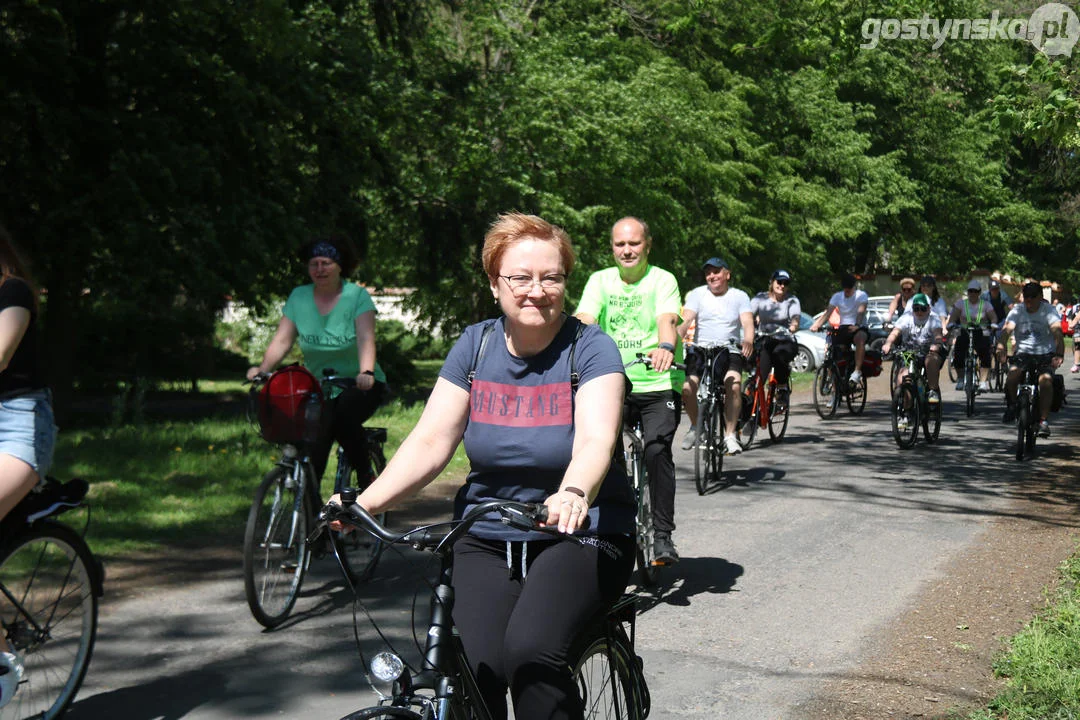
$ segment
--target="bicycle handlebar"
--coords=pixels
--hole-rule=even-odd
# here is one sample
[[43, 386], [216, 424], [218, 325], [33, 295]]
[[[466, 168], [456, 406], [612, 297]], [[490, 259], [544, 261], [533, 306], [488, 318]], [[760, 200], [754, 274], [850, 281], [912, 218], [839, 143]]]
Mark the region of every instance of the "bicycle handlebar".
[[489, 501], [476, 506], [448, 531], [433, 530], [430, 526], [417, 527], [401, 535], [389, 530], [356, 502], [359, 491], [355, 488], [346, 488], [341, 491], [342, 504], [328, 503], [320, 511], [315, 528], [307, 539], [308, 546], [314, 546], [325, 532], [330, 522], [341, 521], [361, 528], [388, 544], [408, 544], [419, 550], [439, 551], [445, 547], [449, 547], [476, 522], [492, 512], [498, 512], [502, 517], [502, 522], [516, 529], [541, 531], [567, 538], [555, 529], [539, 525], [547, 520], [548, 510], [545, 505], [506, 501]]
[[[643, 353], [636, 353], [636, 359], [628, 363], [623, 367], [628, 368], [638, 364], [642, 364], [651, 369], [652, 367], [652, 362], [651, 358]], [[683, 363], [673, 362], [670, 369], [673, 368], [685, 371], [687, 366]]]

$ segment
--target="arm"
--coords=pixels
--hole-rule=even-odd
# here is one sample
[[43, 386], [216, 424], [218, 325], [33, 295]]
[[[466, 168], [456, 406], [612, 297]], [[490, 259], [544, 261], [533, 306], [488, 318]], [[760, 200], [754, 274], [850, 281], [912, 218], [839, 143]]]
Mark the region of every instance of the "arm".
[[899, 307], [899, 302], [901, 295], [899, 292], [893, 298], [889, 305], [887, 317], [890, 322], [891, 322], [895, 315]]
[[749, 312], [743, 312], [739, 314], [742, 327], [742, 345], [741, 352], [744, 357], [749, 358], [753, 353], [754, 339], [755, 331], [753, 314]]
[[894, 327], [883, 344], [881, 349], [884, 354], [888, 354], [891, 350], [894, 343], [898, 340], [902, 330], [898, 327]]
[[12, 357], [22, 340], [30, 324], [31, 314], [29, 309], [18, 306], [12, 306], [0, 311], [0, 371], [7, 369]]
[[365, 371], [374, 371], [376, 360], [375, 325], [375, 311], [368, 311], [357, 316], [355, 323], [356, 337], [359, 360], [359, 367], [360, 371], [356, 378], [356, 386], [362, 390], [370, 390], [375, 381], [374, 376]]
[[1008, 345], [1008, 341], [1015, 327], [1015, 322], [1006, 322], [1002, 328], [998, 338], [996, 349], [997, 354], [1002, 361], [1004, 361]]
[[247, 373], [248, 379], [252, 379], [256, 374], [269, 372], [275, 368], [284, 358], [288, 353], [297, 337], [297, 329], [292, 320], [283, 316], [279, 322], [278, 327], [267, 348], [259, 365], [249, 369]]
[[689, 340], [688, 336], [691, 328], [694, 324], [696, 320], [697, 314], [695, 311], [688, 308], [683, 308], [681, 318], [682, 316], [682, 322], [677, 326], [676, 331], [679, 336], [685, 341]]
[[583, 323], [588, 325], [597, 324], [597, 318], [589, 314], [580, 312], [574, 315], [578, 319]]
[[867, 307], [867, 303], [863, 303], [858, 306], [857, 310], [856, 325], [858, 327], [863, 327], [866, 323]]
[[[679, 315], [674, 313], [663, 313], [657, 319], [659, 345], [675, 347], [677, 336], [676, 328], [679, 323]], [[657, 372], [666, 372], [674, 361], [674, 350], [670, 350], [658, 346], [648, 354], [653, 362], [653, 369]]]
[[1050, 330], [1055, 342], [1054, 356], [1052, 359], [1051, 364], [1054, 369], [1058, 368], [1063, 364], [1064, 352], [1064, 338], [1060, 321], [1056, 321], [1050, 324]]
[[819, 332], [824, 323], [828, 322], [828, 319], [836, 308], [835, 305], [830, 304], [819, 318], [818, 320], [814, 321], [810, 328], [811, 332]]
[[571, 508], [576, 501], [580, 506], [581, 500], [576, 494], [561, 488], [572, 487], [585, 492], [585, 502], [590, 505], [596, 497], [610, 466], [620, 428], [625, 380], [621, 372], [598, 376], [579, 387], [575, 403], [574, 422], [575, 433], [571, 461], [560, 484], [561, 489], [544, 500], [549, 512], [547, 525], [557, 525], [560, 532], [572, 532], [580, 528], [586, 515], [583, 511], [570, 515], [561, 511]]
[[447, 465], [463, 435], [468, 417], [470, 392], [440, 377], [437, 381], [419, 421], [403, 442], [382, 473], [358, 498], [358, 502], [372, 514], [377, 514], [402, 498], [413, 494], [433, 480]]

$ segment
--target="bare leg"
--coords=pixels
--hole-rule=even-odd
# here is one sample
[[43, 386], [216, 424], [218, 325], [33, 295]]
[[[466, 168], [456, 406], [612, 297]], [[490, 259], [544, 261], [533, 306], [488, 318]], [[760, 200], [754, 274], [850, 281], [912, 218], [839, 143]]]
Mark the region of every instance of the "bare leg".
[[929, 386], [932, 390], [936, 390], [940, 392], [939, 383], [941, 360], [937, 352], [930, 352], [926, 358], [925, 364], [927, 379]]
[[1051, 374], [1042, 374], [1039, 378], [1039, 405], [1040, 421], [1047, 421], [1049, 416], [1053, 398], [1053, 384]]
[[699, 376], [687, 375], [682, 388], [682, 393], [683, 407], [686, 411], [691, 426], [696, 428], [697, 422], [698, 406], [696, 397], [700, 381]]
[[731, 435], [735, 434], [737, 424], [741, 411], [742, 400], [741, 393], [741, 373], [729, 372], [725, 376], [725, 391], [726, 395], [725, 406], [725, 435]]
[[[5, 454], [0, 454], [0, 518], [5, 517], [15, 506], [38, 483], [39, 475], [27, 463], [13, 456]], [[9, 647], [5, 637], [0, 633], [0, 652], [7, 652]]]

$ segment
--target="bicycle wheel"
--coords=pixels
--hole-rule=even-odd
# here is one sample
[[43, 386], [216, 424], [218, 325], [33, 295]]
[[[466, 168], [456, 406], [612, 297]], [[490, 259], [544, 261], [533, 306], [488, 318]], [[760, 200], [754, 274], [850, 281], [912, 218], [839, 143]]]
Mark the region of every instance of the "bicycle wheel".
[[960, 378], [959, 373], [954, 362], [954, 354], [955, 342], [949, 348], [946, 360], [950, 382], [955, 383]]
[[1031, 454], [1035, 447], [1037, 434], [1038, 416], [1036, 410], [1039, 406], [1038, 401], [1038, 394], [1036, 393], [1031, 399], [1029, 405], [1029, 416], [1026, 428], [1025, 446], [1028, 453]]
[[965, 366], [965, 371], [964, 375], [965, 383], [965, 411], [968, 418], [974, 414], [975, 398], [977, 387], [977, 375], [970, 357]]
[[853, 414], [858, 415], [862, 413], [865, 407], [868, 392], [867, 377], [861, 376], [857, 383], [850, 384], [846, 396], [846, 401], [849, 411]]
[[994, 352], [992, 360], [991, 385], [993, 391], [998, 392], [1003, 392], [1006, 370], [1004, 365], [1000, 360], [996, 352]]
[[362, 709], [344, 716], [341, 720], [380, 720], [384, 719], [405, 720], [421, 720], [421, 714], [409, 708], [392, 706], [379, 706]]
[[1027, 443], [1026, 438], [1031, 416], [1031, 411], [1029, 406], [1027, 397], [1021, 396], [1017, 401], [1016, 425], [1017, 431], [1016, 461], [1023, 460]]
[[913, 447], [917, 439], [919, 430], [919, 417], [918, 402], [913, 385], [909, 382], [905, 382], [900, 385], [892, 404], [892, 428], [894, 439], [898, 446], [904, 450]]
[[18, 691], [0, 714], [0, 718], [42, 718], [49, 720], [62, 716], [80, 688], [92, 655], [96, 635], [99, 585], [98, 564], [83, 540], [76, 532], [58, 523], [46, 521], [37, 524], [11, 539], [0, 552], [0, 582], [3, 598], [0, 602], [0, 614], [4, 635], [13, 651], [23, 658], [24, 675]]
[[757, 377], [751, 377], [742, 393], [742, 400], [739, 420], [736, 427], [736, 437], [744, 451], [748, 449], [753, 441], [758, 427], [760, 409], [758, 405], [759, 399], [757, 395]]
[[[358, 528], [349, 533], [337, 532], [332, 533], [334, 548], [353, 582], [362, 582], [368, 580], [374, 572], [384, 548], [384, 543], [372, 534]], [[370, 448], [369, 460], [372, 473], [368, 477], [376, 477], [384, 471], [385, 463], [381, 448]], [[341, 478], [342, 484], [336, 486], [345, 487], [349, 486], [349, 475], [356, 476], [342, 455], [339, 461], [339, 476], [342, 474], [340, 464], [345, 462], [345, 476]], [[388, 512], [383, 512], [374, 516], [384, 527], [387, 522]]]
[[893, 360], [891, 369], [890, 370], [890, 397], [895, 398], [900, 382], [899, 376], [904, 367], [904, 364], [901, 358], [898, 357]]
[[[268, 628], [276, 627], [287, 618], [297, 598], [308, 564], [309, 554], [306, 544], [308, 520], [312, 513], [306, 493], [301, 496], [288, 468], [275, 466], [265, 477], [256, 492], [245, 529], [243, 566], [246, 597], [253, 616], [259, 623]], [[300, 471], [307, 474], [306, 467]]]
[[932, 404], [924, 402], [920, 410], [920, 416], [922, 424], [924, 438], [929, 443], [936, 442], [939, 437], [942, 413], [942, 402]]
[[830, 363], [825, 363], [818, 370], [816, 374], [813, 389], [813, 398], [815, 409], [822, 419], [828, 419], [835, 415], [839, 402], [839, 377], [834, 365]]
[[653, 515], [651, 500], [651, 490], [643, 458], [634, 447], [631, 453], [628, 465], [633, 485], [637, 490], [636, 545], [636, 561], [644, 584], [650, 586], [655, 585], [659, 578], [660, 566], [654, 564], [655, 555]]
[[699, 495], [704, 495], [711, 484], [720, 482], [723, 459], [722, 428], [723, 419], [719, 399], [706, 401], [699, 409], [697, 444], [695, 451], [695, 481]]
[[782, 405], [777, 400], [777, 391], [779, 386], [775, 384], [769, 387], [768, 400], [769, 411], [768, 426], [770, 437], [773, 441], [778, 442], [782, 440], [785, 434], [789, 419], [790, 401], [790, 388], [788, 388], [788, 402]]
[[637, 659], [623, 637], [617, 635], [610, 641], [600, 629], [589, 639], [580, 653], [573, 653], [578, 657], [573, 666], [574, 675], [584, 710], [583, 717], [587, 720], [641, 720], [646, 716], [635, 677], [637, 670]]

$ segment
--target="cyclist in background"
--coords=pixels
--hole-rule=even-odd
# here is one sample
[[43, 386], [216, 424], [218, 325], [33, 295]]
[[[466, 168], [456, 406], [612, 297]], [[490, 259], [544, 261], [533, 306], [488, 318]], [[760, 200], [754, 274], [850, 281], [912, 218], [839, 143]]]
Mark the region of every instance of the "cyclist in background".
[[[933, 276], [927, 275], [920, 280], [919, 288], [919, 292], [927, 296], [930, 302], [931, 312], [938, 317], [942, 325], [943, 331], [947, 335], [949, 328], [949, 310], [944, 300], [940, 295], [936, 280]], [[910, 304], [904, 309], [904, 314], [910, 314]]]
[[[943, 344], [943, 330], [939, 317], [932, 312], [929, 298], [924, 293], [918, 293], [911, 298], [911, 312], [903, 315], [897, 322], [882, 346], [882, 352], [887, 355], [899, 340], [902, 347], [915, 350], [925, 356], [924, 365], [929, 389], [926, 401], [932, 404], [940, 403], [940, 389], [939, 384], [940, 370], [945, 359], [946, 354]], [[902, 381], [908, 370], [903, 367], [898, 378], [898, 382]]]
[[[37, 293], [9, 234], [0, 225], [0, 520], [45, 477], [51, 465], [57, 429], [54, 422], [50, 392], [44, 379], [39, 358]], [[0, 708], [10, 703], [23, 674], [22, 660], [11, 652], [5, 636], [0, 633]]]
[[697, 440], [695, 433], [697, 425], [697, 391], [702, 373], [711, 372], [713, 378], [723, 377], [725, 392], [725, 414], [724, 447], [726, 453], [734, 455], [743, 451], [735, 433], [741, 410], [741, 376], [753, 351], [754, 327], [749, 297], [744, 291], [729, 286], [731, 273], [727, 262], [714, 256], [703, 264], [706, 283], [688, 293], [679, 330], [684, 337], [692, 324], [695, 328], [694, 344], [725, 345], [741, 345], [741, 353], [732, 353], [723, 348], [717, 356], [712, 368], [703, 367], [703, 355], [694, 352], [687, 358], [687, 379], [682, 390], [691, 426], [682, 446], [686, 449], [693, 446]]
[[[798, 329], [801, 317], [801, 303], [797, 297], [787, 294], [792, 279], [787, 270], [778, 269], [771, 275], [769, 291], [758, 293], [751, 301], [751, 309], [759, 334], [768, 335], [762, 340], [760, 360], [763, 378], [768, 378], [771, 370], [774, 374], [777, 384], [777, 401], [783, 408], [788, 405], [790, 397], [790, 363], [798, 351], [793, 336]], [[792, 335], [779, 337], [770, 335], [780, 329], [785, 329]]]
[[989, 375], [991, 368], [991, 352], [989, 330], [997, 325], [998, 318], [991, 304], [981, 297], [981, 285], [978, 280], [972, 279], [967, 286], [966, 297], [957, 300], [950, 314], [948, 325], [959, 329], [954, 345], [953, 362], [959, 377], [956, 390], [964, 390], [963, 368], [968, 354], [968, 340], [963, 328], [973, 324], [979, 326], [980, 330], [973, 335], [975, 350], [979, 359], [981, 381], [977, 390], [982, 393], [990, 392]]
[[680, 308], [680, 292], [674, 275], [647, 262], [653, 243], [647, 224], [639, 219], [625, 216], [612, 227], [612, 249], [616, 265], [593, 273], [588, 279], [575, 316], [587, 324], [596, 324], [616, 341], [625, 365], [636, 359], [637, 352], [647, 354], [652, 362], [652, 370], [641, 364], [633, 365], [626, 373], [634, 386], [625, 403], [641, 416], [644, 433], [645, 458], [650, 488], [654, 520], [654, 545], [657, 563], [675, 563], [679, 556], [671, 537], [674, 530], [675, 472], [672, 445], [681, 415], [680, 389], [683, 383], [683, 371], [672, 368], [672, 362], [682, 362], [682, 348], [676, 331]]
[[895, 322], [906, 310], [911, 298], [915, 293], [915, 279], [906, 277], [900, 280], [900, 290], [894, 297], [889, 306], [887, 317], [889, 322]]
[[[594, 615], [618, 599], [628, 583], [634, 565], [636, 500], [621, 465], [612, 461], [620, 431], [625, 378], [617, 344], [597, 327], [584, 326], [564, 313], [566, 279], [575, 261], [567, 233], [533, 215], [502, 215], [486, 234], [482, 254], [484, 270], [503, 317], [468, 327], [451, 350], [420, 419], [382, 473], [357, 499], [373, 515], [430, 483], [448, 463], [462, 441], [472, 467], [455, 499], [455, 520], [483, 502], [497, 499], [546, 504], [549, 524], [562, 533], [582, 535], [582, 542], [507, 526], [497, 518], [480, 520], [453, 548], [455, 603], [452, 616], [488, 709], [495, 720], [507, 718], [506, 696], [508, 685], [518, 720], [581, 719], [584, 707], [567, 658], [572, 642]], [[570, 373], [575, 366], [579, 377], [576, 393]]]
[[849, 376], [850, 382], [856, 384], [861, 378], [861, 369], [865, 353], [865, 345], [869, 334], [866, 322], [867, 307], [869, 300], [867, 293], [856, 289], [856, 277], [851, 274], [845, 274], [841, 281], [841, 290], [832, 296], [826, 309], [810, 328], [811, 332], [817, 332], [827, 321], [834, 310], [839, 311], [839, 325], [836, 329], [833, 341], [836, 346], [844, 348], [853, 343], [855, 347], [854, 369]]
[[1053, 398], [1052, 372], [1062, 365], [1064, 356], [1064, 339], [1061, 329], [1060, 318], [1052, 305], [1043, 301], [1041, 288], [1038, 283], [1030, 282], [1022, 287], [1022, 302], [1013, 306], [1006, 318], [996, 348], [999, 358], [1004, 362], [1008, 339], [1014, 335], [1015, 350], [1006, 380], [1005, 396], [1007, 407], [1002, 421], [1007, 424], [1016, 420], [1014, 402], [1024, 359], [1033, 356], [1049, 357], [1049, 361], [1040, 361], [1038, 369], [1039, 397], [1039, 426], [1037, 432], [1041, 437], [1050, 437], [1048, 418]]
[[988, 290], [982, 295], [983, 299], [990, 303], [997, 317], [1002, 321], [1016, 302], [1007, 295], [1001, 292], [999, 281], [990, 279]]
[[248, 379], [271, 371], [283, 360], [298, 339], [305, 366], [320, 380], [324, 368], [332, 368], [338, 375], [355, 376], [357, 386], [342, 391], [323, 408], [319, 435], [311, 447], [311, 459], [317, 479], [323, 477], [333, 440], [338, 440], [353, 468], [366, 468], [367, 444], [362, 425], [377, 409], [386, 392], [386, 377], [376, 360], [375, 321], [376, 308], [368, 292], [358, 284], [344, 280], [355, 268], [358, 262], [351, 243], [340, 235], [310, 241], [302, 247], [300, 254], [312, 283], [295, 288], [284, 305], [283, 315], [259, 365], [248, 369]]

